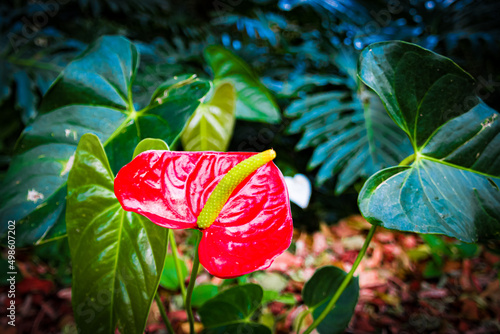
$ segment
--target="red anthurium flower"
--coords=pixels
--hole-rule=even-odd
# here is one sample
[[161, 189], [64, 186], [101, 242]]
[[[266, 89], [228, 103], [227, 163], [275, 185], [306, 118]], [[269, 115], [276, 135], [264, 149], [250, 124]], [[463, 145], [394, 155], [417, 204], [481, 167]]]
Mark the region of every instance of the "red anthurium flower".
[[235, 277], [269, 267], [273, 260], [288, 248], [291, 242], [293, 228], [287, 189], [282, 174], [272, 161], [275, 155], [274, 151], [270, 150], [259, 154], [244, 153], [147, 151], [139, 155], [131, 162], [122, 168], [115, 179], [115, 194], [125, 210], [132, 211], [143, 215], [159, 226], [175, 229], [199, 228], [203, 234], [199, 247], [199, 262], [214, 276], [225, 278]]

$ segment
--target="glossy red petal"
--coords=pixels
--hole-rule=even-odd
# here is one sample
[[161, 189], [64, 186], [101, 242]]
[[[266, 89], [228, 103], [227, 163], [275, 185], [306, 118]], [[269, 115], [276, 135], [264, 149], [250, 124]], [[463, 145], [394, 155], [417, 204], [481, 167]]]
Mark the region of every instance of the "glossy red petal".
[[173, 154], [176, 152], [160, 151], [148, 151], [140, 154], [120, 170], [115, 179], [114, 187], [116, 196], [125, 210], [132, 211], [143, 215], [156, 224], [164, 227], [177, 229], [196, 228], [196, 218], [189, 207], [185, 189], [186, 181], [202, 153], [180, 154]]
[[[273, 259], [289, 247], [293, 230], [288, 195], [283, 176], [274, 163], [269, 162], [245, 179], [233, 192], [215, 222], [208, 228], [204, 230], [199, 249], [200, 263], [212, 274], [219, 277], [236, 277], [256, 270], [268, 268]], [[158, 225], [170, 228], [197, 228], [196, 219], [213, 190], [225, 174], [238, 163], [256, 153], [177, 152], [159, 151], [149, 151], [141, 154], [119, 172], [115, 181], [115, 193], [125, 209], [142, 214]]]
[[203, 236], [199, 249], [200, 262], [213, 275], [224, 278], [240, 276], [251, 272], [269, 267], [273, 259], [289, 247], [293, 231], [293, 227], [287, 191], [283, 176], [274, 163], [270, 162], [260, 168], [244, 181], [240, 185], [233, 193], [213, 225], [203, 231]]

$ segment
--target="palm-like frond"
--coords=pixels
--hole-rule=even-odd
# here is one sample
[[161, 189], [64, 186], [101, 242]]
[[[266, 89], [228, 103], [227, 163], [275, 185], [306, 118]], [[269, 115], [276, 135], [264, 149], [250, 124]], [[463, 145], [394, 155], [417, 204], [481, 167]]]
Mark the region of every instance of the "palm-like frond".
[[217, 26], [224, 26], [222, 27], [234, 26], [238, 31], [246, 33], [249, 38], [254, 39], [260, 39], [268, 41], [272, 46], [276, 46], [278, 43], [276, 28], [283, 29], [287, 27], [288, 23], [283, 17], [275, 13], [269, 12], [255, 11], [255, 18], [232, 14], [228, 15], [220, 16], [213, 20], [213, 23]]
[[37, 10], [35, 3], [22, 9], [13, 10], [3, 3], [0, 7], [0, 156], [0, 178], [9, 163], [15, 142], [24, 127], [30, 123], [36, 116], [39, 103], [43, 95], [60, 72], [79, 50], [83, 49], [83, 43], [64, 37], [62, 33], [55, 29], [47, 27], [31, 34], [25, 32], [31, 32], [22, 18]]
[[349, 21], [362, 24], [370, 19], [369, 12], [366, 7], [361, 5], [359, 1], [351, 0], [279, 0], [278, 6], [283, 10], [288, 11], [300, 5], [308, 5], [313, 7], [318, 11], [324, 12], [324, 11], [328, 12], [334, 16], [349, 20]]
[[36, 116], [39, 98], [44, 94], [52, 82], [64, 67], [77, 53], [83, 49], [84, 44], [66, 37], [59, 31], [50, 27], [38, 30], [35, 25], [29, 26], [30, 22], [21, 19], [38, 8], [36, 3], [20, 10], [0, 10], [0, 106], [8, 99], [13, 98], [15, 108], [19, 110], [24, 124], [26, 124]]
[[[397, 164], [411, 153], [411, 147], [405, 133], [397, 127], [387, 114], [379, 98], [374, 94], [358, 84], [354, 77], [347, 75], [342, 77], [332, 76], [328, 82], [343, 82], [347, 90], [336, 90], [307, 95], [293, 102], [285, 111], [286, 116], [299, 118], [291, 122], [288, 133], [296, 133], [303, 132], [303, 136], [296, 146], [297, 151], [310, 147], [315, 149], [308, 166], [311, 170], [320, 166], [316, 179], [318, 186], [337, 174], [337, 181], [335, 191], [339, 195], [360, 178], [366, 178], [382, 168], [391, 165]], [[337, 64], [341, 65], [344, 73], [352, 73], [355, 68], [355, 54], [350, 53], [338, 58]]]
[[140, 12], [147, 12], [152, 13], [166, 6], [168, 7], [167, 3], [161, 0], [146, 0], [142, 1], [118, 0], [78, 0], [78, 4], [82, 10], [88, 10], [95, 16], [101, 15], [103, 11], [110, 11], [114, 13], [129, 14], [134, 14]]
[[423, 34], [423, 40], [422, 45], [434, 49], [441, 44], [445, 52], [449, 55], [454, 54], [464, 41], [466, 47], [469, 51], [473, 50], [475, 57], [484, 53], [477, 50], [486, 50], [495, 54], [499, 52], [500, 46], [498, 42], [500, 38], [500, 27], [498, 24], [498, 14], [500, 11], [500, 2], [492, 0], [479, 1], [460, 0], [438, 2], [420, 1], [416, 15], [422, 17], [422, 25], [427, 27], [427, 34]]

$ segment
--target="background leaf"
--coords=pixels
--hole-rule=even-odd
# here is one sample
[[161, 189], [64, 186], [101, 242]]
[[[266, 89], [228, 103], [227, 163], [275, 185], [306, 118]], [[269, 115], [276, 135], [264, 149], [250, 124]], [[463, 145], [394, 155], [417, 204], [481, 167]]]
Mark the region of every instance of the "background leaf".
[[272, 95], [253, 72], [249, 66], [243, 60], [224, 48], [219, 46], [210, 46], [205, 51], [204, 55], [214, 74], [214, 82], [217, 87], [220, 83], [226, 80], [230, 81], [235, 87], [237, 96], [236, 109], [236, 118], [245, 120], [272, 123], [278, 123], [281, 119], [281, 115]]
[[168, 146], [164, 141], [160, 139], [150, 138], [146, 138], [141, 141], [136, 147], [133, 154], [133, 158], [134, 158], [139, 154], [148, 150], [169, 150]]
[[[297, 151], [309, 148], [314, 148], [314, 152], [308, 164], [308, 169], [319, 168], [316, 178], [317, 185], [322, 185], [329, 179], [336, 176], [335, 193], [339, 195], [360, 178], [367, 178], [382, 168], [396, 164], [410, 154], [411, 147], [403, 131], [398, 128], [387, 115], [379, 98], [362, 86], [355, 76], [356, 62], [356, 53], [343, 51], [336, 58], [343, 75], [331, 76], [327, 83], [341, 84], [345, 87], [339, 87], [334, 91], [330, 91], [308, 94], [302, 94], [303, 97], [292, 102], [286, 110], [285, 115], [291, 117], [300, 117], [291, 122], [287, 130], [290, 133], [304, 132], [296, 146]], [[300, 76], [296, 79], [300, 81], [304, 78]], [[309, 82], [304, 81], [304, 85]]]
[[113, 333], [117, 325], [121, 333], [143, 333], [151, 304], [157, 289], [166, 253], [168, 230], [155, 225], [141, 215], [124, 211], [115, 196], [113, 184], [114, 177], [104, 149], [96, 135], [86, 133], [81, 139], [75, 154], [74, 165], [68, 178], [67, 228], [73, 267], [72, 302], [77, 325], [82, 332], [103, 333]]
[[415, 161], [411, 167], [394, 167], [383, 170], [372, 176], [365, 184], [359, 196], [359, 204], [362, 214], [373, 224], [380, 224], [388, 228], [423, 233], [438, 233], [454, 237], [466, 242], [496, 238], [500, 236], [500, 118], [497, 112], [490, 108], [475, 95], [472, 78], [449, 59], [412, 44], [401, 42], [385, 42], [371, 45], [363, 51], [360, 60], [360, 77], [378, 93], [394, 121], [408, 134], [415, 151]]
[[[43, 99], [38, 118], [23, 131], [16, 148], [16, 152], [2, 186], [6, 191], [0, 195], [1, 204], [0, 217], [18, 220], [19, 247], [42, 242], [65, 235], [64, 215], [67, 177], [73, 163], [76, 144], [84, 133], [95, 133], [102, 142], [115, 173], [131, 158], [135, 147], [141, 139], [148, 137], [160, 138], [171, 144], [176, 140], [190, 116], [200, 103], [200, 99], [208, 92], [210, 84], [193, 76], [178, 77], [161, 86], [151, 103], [139, 111], [135, 110], [131, 91], [138, 64], [138, 54], [134, 45], [123, 37], [101, 37], [79, 57], [73, 61], [55, 81]], [[5, 234], [6, 225], [1, 225], [0, 236]]]
[[188, 151], [226, 151], [233, 133], [235, 121], [235, 115], [236, 97], [234, 88], [231, 83], [226, 82], [220, 84], [216, 89], [210, 102], [200, 104], [186, 126], [181, 136], [183, 148]]
[[[302, 294], [304, 302], [312, 311], [313, 318], [318, 317], [323, 311], [330, 300], [337, 290], [347, 274], [342, 270], [336, 267], [330, 266], [319, 268], [305, 285]], [[317, 329], [319, 333], [326, 334], [343, 333], [349, 323], [354, 311], [359, 295], [359, 286], [358, 277], [352, 279], [338, 300], [335, 306], [332, 310], [319, 325]]]
[[235, 333], [238, 331], [242, 331], [246, 333], [262, 333], [271, 334], [270, 329], [262, 325], [250, 322], [250, 318], [260, 305], [263, 297], [263, 290], [259, 285], [253, 284], [245, 284], [231, 288], [220, 293], [205, 303], [198, 311], [205, 329], [203, 333]]
[[217, 295], [219, 289], [217, 285], [209, 284], [200, 284], [202, 285], [198, 285], [193, 289], [192, 300], [191, 298], [191, 303], [193, 307], [200, 307], [206, 302], [210, 299]]
[[[177, 273], [173, 256], [170, 254], [165, 257], [165, 262], [161, 276], [160, 285], [165, 288], [171, 290], [176, 290], [180, 287]], [[185, 263], [183, 261], [179, 261], [181, 271], [184, 278], [188, 276], [188, 270]]]
[[[22, 47], [16, 45], [14, 36], [20, 33], [19, 18], [30, 15], [30, 9], [34, 10], [38, 4], [28, 4], [23, 8], [18, 10], [1, 8], [0, 13], [0, 30], [2, 30], [0, 41], [0, 107], [7, 109], [9, 108], [7, 101], [10, 97], [15, 100], [15, 108], [19, 113], [24, 124], [27, 125], [34, 119], [38, 112], [38, 106], [40, 98], [47, 90], [50, 85], [71, 59], [85, 48], [85, 44], [62, 34], [58, 31], [44, 25], [39, 27], [35, 39], [28, 38], [23, 40]], [[43, 10], [41, 6], [35, 10]]]

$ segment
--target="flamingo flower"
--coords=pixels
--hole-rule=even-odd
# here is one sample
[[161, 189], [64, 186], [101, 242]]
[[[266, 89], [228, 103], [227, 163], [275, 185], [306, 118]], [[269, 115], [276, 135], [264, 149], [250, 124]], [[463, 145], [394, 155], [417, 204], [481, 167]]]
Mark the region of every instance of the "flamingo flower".
[[287, 189], [282, 174], [272, 161], [276, 155], [272, 149], [261, 153], [242, 153], [147, 151], [140, 154], [120, 170], [115, 180], [115, 194], [125, 210], [138, 213], [146, 217], [156, 224], [170, 229], [198, 229], [203, 232], [198, 251], [200, 263], [214, 276], [225, 278], [237, 277], [254, 271], [268, 268], [274, 259], [288, 248], [291, 242], [293, 227]]

